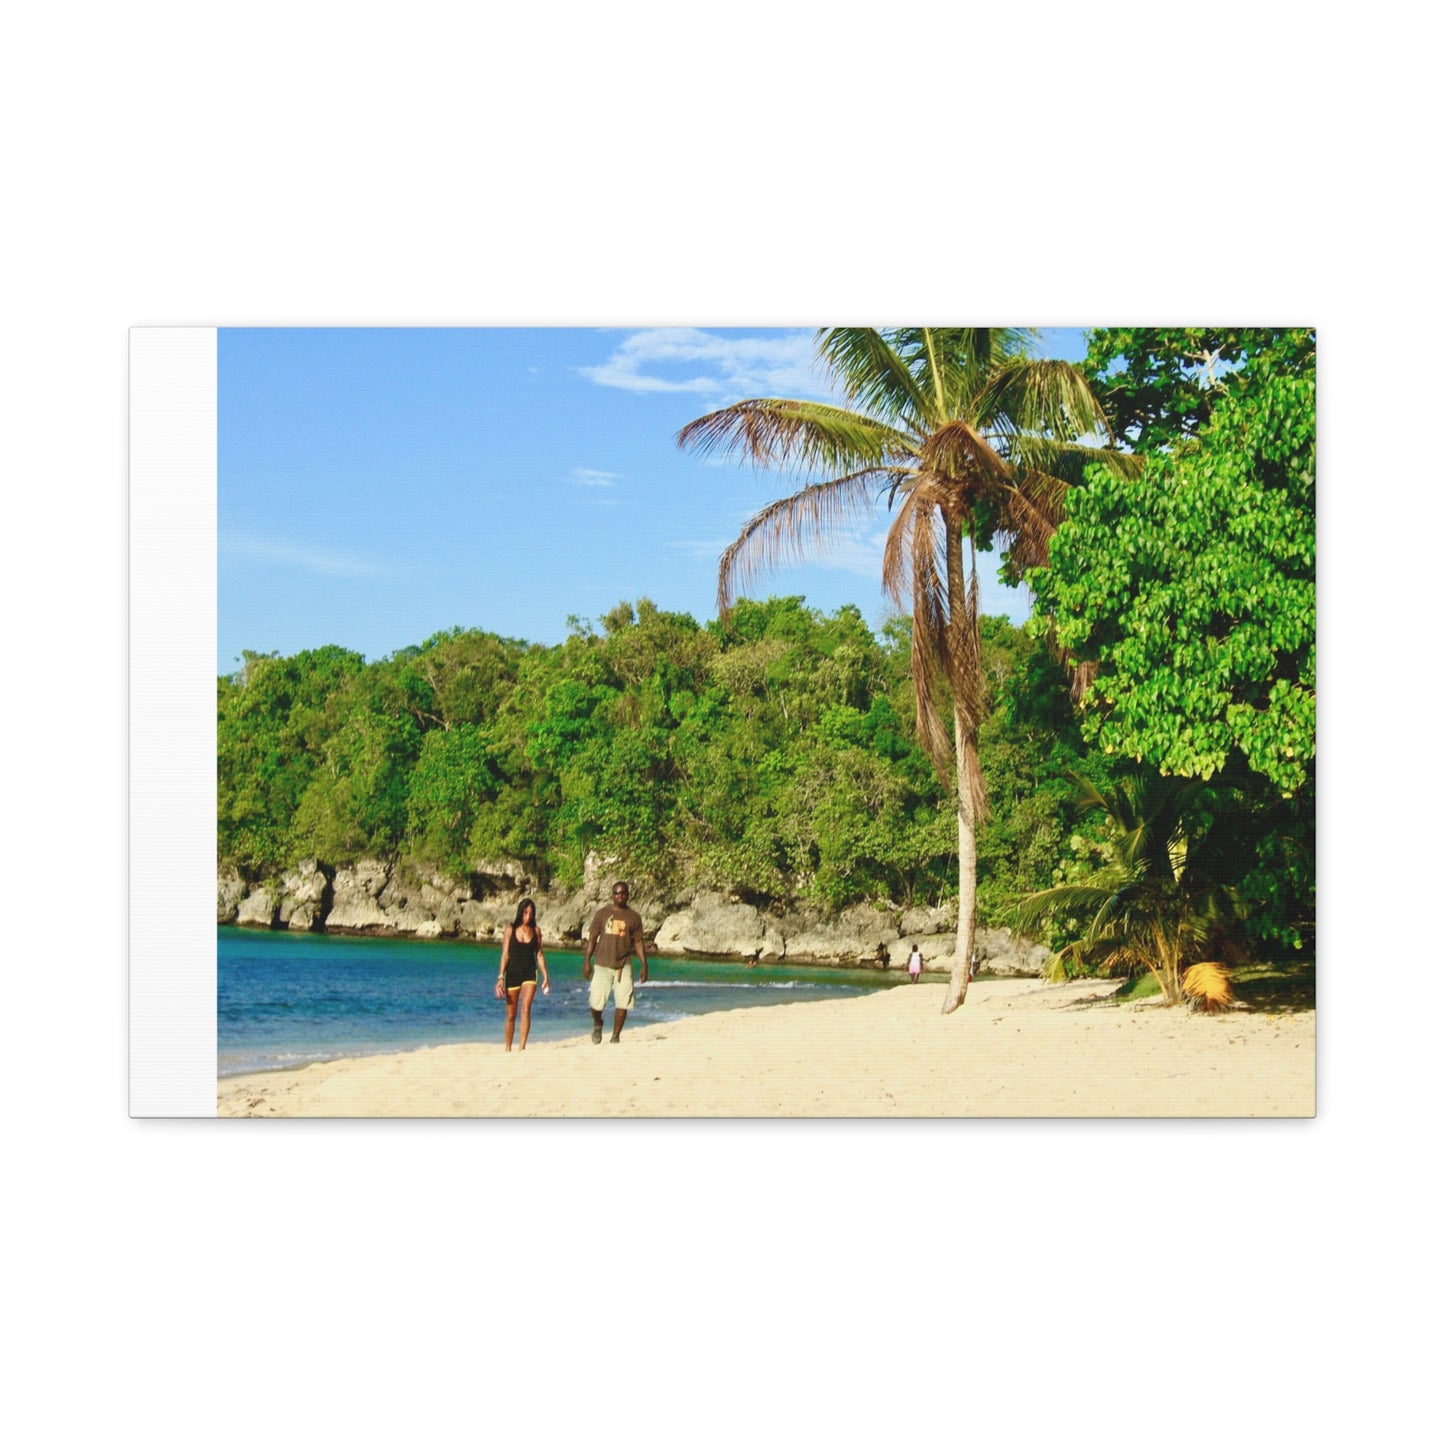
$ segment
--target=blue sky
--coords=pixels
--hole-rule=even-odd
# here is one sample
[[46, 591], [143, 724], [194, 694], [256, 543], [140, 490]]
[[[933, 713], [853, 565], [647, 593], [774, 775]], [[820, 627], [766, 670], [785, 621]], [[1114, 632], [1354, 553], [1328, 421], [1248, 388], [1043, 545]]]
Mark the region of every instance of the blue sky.
[[[755, 395], [827, 396], [814, 364], [811, 329], [667, 328], [645, 329], [222, 329], [218, 342], [218, 672], [234, 672], [244, 650], [288, 654], [334, 642], [375, 660], [458, 624], [551, 645], [566, 637], [570, 614], [593, 621], [620, 601], [648, 596], [662, 609], [690, 613], [702, 623], [714, 616], [717, 557], [752, 514], [793, 487], [777, 475], [680, 452], [673, 438], [686, 422], [730, 402]], [[781, 569], [756, 584], [751, 595], [800, 595], [825, 612], [853, 602], [876, 629], [891, 612], [878, 584], [887, 514], [881, 512], [813, 563]], [[992, 558], [980, 570], [985, 610], [1022, 620], [1028, 600], [997, 585]], [[1047, 354], [1081, 359], [1082, 331], [1045, 330]]]

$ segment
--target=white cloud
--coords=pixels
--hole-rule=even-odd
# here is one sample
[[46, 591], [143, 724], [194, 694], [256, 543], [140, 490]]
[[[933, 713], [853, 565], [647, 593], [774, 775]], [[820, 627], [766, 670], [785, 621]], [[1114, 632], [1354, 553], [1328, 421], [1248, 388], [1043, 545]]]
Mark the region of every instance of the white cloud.
[[703, 393], [724, 401], [756, 396], [828, 396], [827, 388], [813, 365], [814, 343], [811, 331], [798, 330], [743, 337], [724, 336], [693, 328], [656, 328], [630, 333], [602, 366], [578, 369], [597, 384], [639, 392]]
[[611, 488], [618, 479], [618, 474], [590, 468], [579, 468], [573, 469], [572, 478], [575, 483], [582, 486], [592, 488]]
[[297, 568], [320, 576], [335, 577], [392, 577], [398, 575], [395, 568], [354, 555], [286, 542], [278, 542], [233, 532], [218, 539], [218, 553], [251, 562]]

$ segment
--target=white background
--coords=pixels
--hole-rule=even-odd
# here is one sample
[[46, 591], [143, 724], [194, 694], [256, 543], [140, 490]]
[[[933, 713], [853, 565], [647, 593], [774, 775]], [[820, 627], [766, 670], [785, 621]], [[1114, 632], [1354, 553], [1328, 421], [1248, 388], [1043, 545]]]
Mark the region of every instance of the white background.
[[[559, 6], [518, 16], [458, 5], [199, 7], [141, 2], [107, 11], [62, 4], [11, 19], [0, 67], [7, 239], [4, 380], [7, 971], [9, 1414], [42, 1439], [135, 1428], [154, 1441], [434, 1437], [444, 1430], [596, 1438], [1042, 1439], [1084, 1433], [1129, 1441], [1416, 1435], [1442, 1270], [1434, 1182], [1436, 1010], [1434, 647], [1438, 466], [1431, 451], [1439, 325], [1428, 38], [1377, 5], [1366, 30], [1296, 8], [1224, 3], [1203, 11], [1119, 3], [990, 19], [963, 8], [739, 3], [722, 12]], [[1322, 772], [1320, 1119], [1293, 1123], [275, 1123], [133, 1120], [127, 1114], [127, 329], [135, 325], [897, 322], [913, 318], [1004, 323], [1252, 321], [1317, 324], [1321, 342]]]

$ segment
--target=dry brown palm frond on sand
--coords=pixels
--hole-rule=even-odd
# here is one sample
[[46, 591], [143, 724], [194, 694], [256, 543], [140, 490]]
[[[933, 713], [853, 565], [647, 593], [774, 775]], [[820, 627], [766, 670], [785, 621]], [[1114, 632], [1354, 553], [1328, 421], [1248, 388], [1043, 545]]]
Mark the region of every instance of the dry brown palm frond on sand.
[[1234, 1001], [1231, 985], [1231, 975], [1223, 965], [1215, 962], [1200, 962], [1185, 969], [1182, 979], [1182, 992], [1194, 1007], [1211, 1013], [1230, 1006]]

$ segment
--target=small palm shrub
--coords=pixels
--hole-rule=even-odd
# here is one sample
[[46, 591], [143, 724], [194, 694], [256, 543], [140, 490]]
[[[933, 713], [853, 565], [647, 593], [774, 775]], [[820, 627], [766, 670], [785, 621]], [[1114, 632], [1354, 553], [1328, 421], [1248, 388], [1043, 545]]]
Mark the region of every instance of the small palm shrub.
[[[1103, 808], [1111, 830], [1108, 859], [1091, 877], [1029, 895], [1017, 906], [1018, 925], [1027, 931], [1049, 922], [1071, 924], [1078, 935], [1059, 952], [1065, 963], [1106, 974], [1134, 974], [1145, 968], [1156, 978], [1167, 1004], [1178, 1004], [1186, 997], [1183, 980], [1189, 969], [1214, 952], [1236, 918], [1232, 895], [1219, 881], [1235, 841], [1230, 816], [1202, 781], [1142, 772], [1105, 791], [1076, 776], [1078, 808]], [[1219, 964], [1196, 978], [1205, 1007], [1222, 1007], [1228, 1000], [1227, 975]]]

